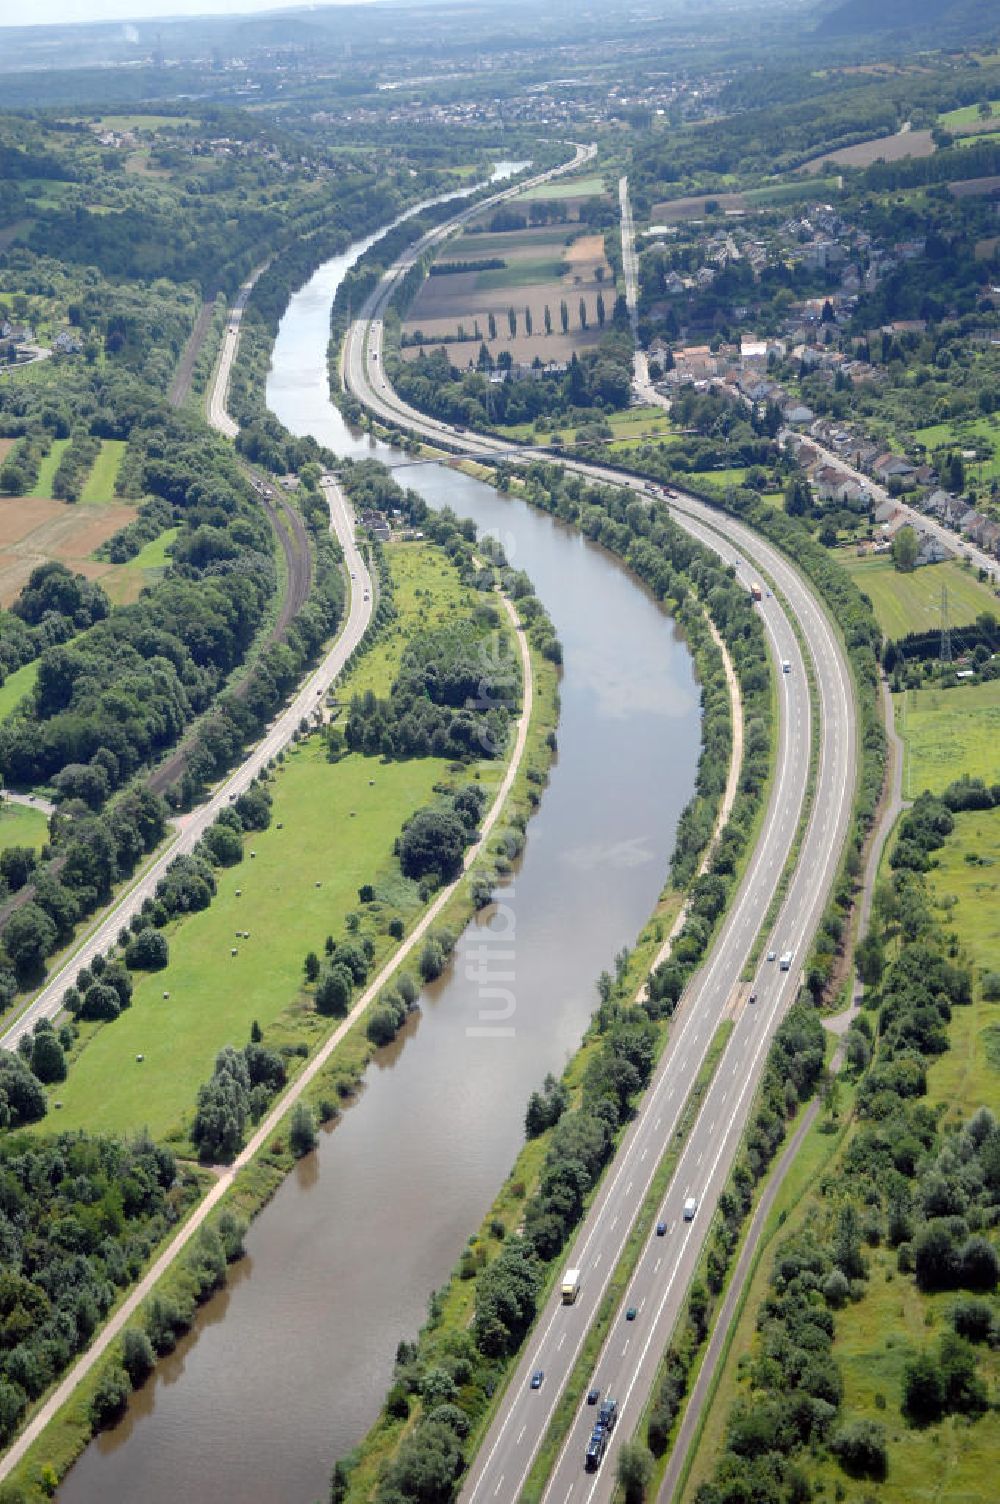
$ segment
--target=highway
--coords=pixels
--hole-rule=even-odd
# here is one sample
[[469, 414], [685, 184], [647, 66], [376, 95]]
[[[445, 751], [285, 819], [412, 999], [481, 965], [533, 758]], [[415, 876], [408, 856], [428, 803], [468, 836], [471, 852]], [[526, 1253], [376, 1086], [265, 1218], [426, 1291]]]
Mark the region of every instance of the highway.
[[[780, 710], [777, 774], [760, 841], [705, 964], [686, 991], [660, 1065], [564, 1263], [583, 1270], [577, 1303], [563, 1307], [557, 1290], [541, 1313], [462, 1492], [466, 1504], [517, 1500], [656, 1168], [673, 1137], [686, 1096], [721, 1020], [732, 1015], [736, 1026], [655, 1219], [667, 1223], [665, 1237], [650, 1236], [621, 1307], [635, 1307], [634, 1323], [618, 1314], [592, 1375], [593, 1384], [618, 1401], [619, 1419], [598, 1472], [584, 1472], [584, 1454], [595, 1411], [581, 1404], [543, 1498], [559, 1503], [611, 1499], [617, 1448], [634, 1430], [702, 1248], [716, 1202], [734, 1160], [774, 1032], [797, 991], [800, 971], [834, 879], [849, 821], [856, 765], [856, 719], [849, 671], [842, 645], [808, 582], [776, 549], [746, 527], [692, 497], [671, 493], [670, 510], [678, 522], [734, 565], [746, 584], [762, 574], [777, 586], [802, 631], [815, 675], [820, 714], [816, 795], [791, 883], [766, 945], [794, 956], [787, 972], [765, 960], [749, 990], [738, 982], [791, 850], [808, 775], [811, 741], [810, 704], [804, 663], [790, 622], [774, 597], [764, 599], [762, 611], [775, 659], [789, 661], [790, 672], [778, 674]], [[375, 416], [469, 455], [518, 461], [516, 445], [456, 430], [411, 409], [396, 396], [384, 372], [381, 312], [413, 254], [391, 267], [346, 336], [341, 365], [345, 382]], [[650, 496], [662, 489], [596, 464], [558, 459], [566, 468]], [[681, 1208], [689, 1195], [699, 1202], [694, 1219], [685, 1222]], [[541, 1368], [546, 1376], [540, 1390], [530, 1389], [530, 1375]]]
[[[53, 972], [33, 1000], [0, 1037], [0, 1046], [14, 1050], [20, 1037], [31, 1030], [38, 1018], [55, 1018], [61, 1010], [63, 993], [73, 982], [79, 969], [115, 944], [119, 932], [141, 908], [174, 858], [190, 852], [223, 808], [247, 788], [268, 761], [290, 742], [302, 719], [313, 714], [367, 629], [373, 607], [372, 581], [356, 543], [354, 519], [348, 503], [334, 477], [324, 477], [323, 489], [330, 510], [331, 526], [340, 543], [351, 578], [348, 611], [335, 642], [242, 763], [196, 809], [174, 822], [175, 833], [136, 882], [105, 911], [67, 961]], [[209, 417], [212, 425], [232, 437], [238, 429], [225, 408], [225, 395], [238, 336], [239, 315], [259, 271], [243, 286], [228, 325], [226, 341], [209, 398]]]

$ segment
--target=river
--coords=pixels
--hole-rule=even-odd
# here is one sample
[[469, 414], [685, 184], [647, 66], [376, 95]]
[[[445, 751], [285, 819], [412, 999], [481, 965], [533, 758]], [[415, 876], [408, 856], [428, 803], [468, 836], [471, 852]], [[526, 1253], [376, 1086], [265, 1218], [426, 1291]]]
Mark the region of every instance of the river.
[[[135, 1397], [121, 1423], [91, 1443], [58, 1492], [61, 1504], [173, 1504], [178, 1498], [222, 1504], [311, 1504], [325, 1494], [332, 1462], [364, 1436], [388, 1387], [397, 1340], [416, 1334], [431, 1290], [443, 1283], [507, 1173], [522, 1141], [524, 1102], [549, 1069], [558, 1073], [579, 1041], [596, 1000], [596, 976], [641, 929], [664, 881], [680, 812], [691, 794], [699, 746], [698, 690], [688, 653], [669, 618], [609, 554], [547, 517], [445, 466], [415, 465], [398, 470], [399, 481], [499, 534], [513, 563], [528, 570], [564, 644], [559, 750], [521, 860], [499, 903], [466, 930], [448, 973], [422, 996], [421, 1007], [394, 1044], [377, 1055], [358, 1101], [297, 1167], [249, 1230], [246, 1257], [232, 1272], [229, 1287], [207, 1303], [190, 1334]], [[293, 432], [310, 433], [339, 453], [399, 463], [405, 456], [349, 429], [327, 396], [326, 348], [330, 303], [341, 276], [370, 239], [325, 264], [292, 299], [279, 329], [266, 391], [269, 406]], [[485, 958], [490, 977], [513, 995], [512, 1017], [498, 1030], [479, 975]]]

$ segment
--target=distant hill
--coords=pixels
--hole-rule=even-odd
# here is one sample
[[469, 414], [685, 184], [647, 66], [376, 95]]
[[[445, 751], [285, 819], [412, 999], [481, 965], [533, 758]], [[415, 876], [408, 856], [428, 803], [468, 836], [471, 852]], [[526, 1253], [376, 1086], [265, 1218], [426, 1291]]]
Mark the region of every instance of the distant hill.
[[937, 42], [974, 39], [1000, 32], [1000, 17], [996, 0], [882, 0], [875, 6], [871, 0], [845, 0], [832, 6], [818, 24], [818, 34], [829, 36], [841, 36], [896, 32], [908, 38], [922, 36]]

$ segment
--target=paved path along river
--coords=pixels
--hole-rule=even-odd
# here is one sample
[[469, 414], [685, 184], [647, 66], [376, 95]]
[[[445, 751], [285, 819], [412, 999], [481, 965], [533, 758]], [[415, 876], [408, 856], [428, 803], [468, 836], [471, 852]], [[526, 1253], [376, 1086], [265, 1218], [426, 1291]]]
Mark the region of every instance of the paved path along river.
[[[201, 1497], [208, 1476], [216, 1504], [309, 1504], [324, 1492], [331, 1462], [362, 1436], [384, 1393], [397, 1340], [421, 1324], [429, 1290], [442, 1283], [517, 1152], [526, 1097], [548, 1069], [560, 1070], [594, 1006], [596, 974], [642, 927], [665, 875], [679, 812], [692, 792], [699, 737], [698, 694], [687, 651], [659, 607], [604, 553], [572, 532], [452, 470], [423, 466], [397, 472], [400, 482], [500, 533], [515, 563], [528, 569], [555, 621], [565, 652], [558, 758], [517, 871], [500, 907], [465, 933], [452, 972], [425, 995], [421, 1013], [371, 1069], [361, 1101], [290, 1178], [249, 1232], [248, 1257], [229, 1290], [209, 1303], [195, 1332], [135, 1399], [125, 1422], [90, 1447], [58, 1493], [63, 1504], [123, 1497], [146, 1504]], [[318, 437], [339, 453], [401, 456], [347, 431], [326, 392], [326, 330], [332, 292], [352, 258], [350, 252], [321, 269], [293, 301], [282, 325], [268, 388], [268, 403], [290, 428]], [[484, 958], [492, 968], [513, 972], [513, 1033], [491, 1033], [484, 1014], [495, 1006], [475, 978]]]

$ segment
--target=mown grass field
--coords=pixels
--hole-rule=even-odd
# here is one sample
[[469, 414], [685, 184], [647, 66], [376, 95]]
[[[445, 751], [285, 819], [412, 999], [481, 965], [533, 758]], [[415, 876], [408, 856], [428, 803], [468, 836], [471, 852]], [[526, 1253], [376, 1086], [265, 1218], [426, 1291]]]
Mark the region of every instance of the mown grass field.
[[1000, 680], [981, 684], [960, 686], [950, 689], [931, 688], [907, 691], [896, 697], [896, 725], [906, 744], [903, 789], [906, 797], [914, 797], [926, 788], [938, 793], [962, 773], [995, 782], [1000, 766]]
[[124, 441], [104, 439], [101, 443], [101, 448], [81, 493], [80, 502], [86, 504], [99, 504], [112, 502], [116, 499], [114, 487], [126, 445]]
[[[194, 1103], [199, 1085], [211, 1075], [215, 1055], [225, 1044], [245, 1044], [254, 1018], [267, 1031], [296, 999], [303, 980], [303, 958], [310, 949], [322, 954], [326, 934], [344, 935], [345, 915], [358, 909], [358, 886], [372, 881], [415, 910], [419, 902], [415, 886], [403, 881], [391, 849], [405, 819], [429, 799], [446, 766], [440, 758], [384, 765], [379, 760], [350, 755], [334, 766], [326, 762], [322, 741], [316, 738], [289, 754], [275, 780], [272, 826], [246, 838], [244, 862], [218, 874], [218, 893], [209, 908], [167, 928], [171, 958], [165, 971], [137, 976], [133, 1004], [113, 1024], [96, 1030], [54, 1093], [65, 1105], [46, 1125], [122, 1133], [145, 1126], [157, 1137], [169, 1133]], [[249, 931], [250, 940], [237, 939], [237, 932]]]
[[124, 564], [112, 566], [108, 573], [101, 576], [100, 583], [114, 604], [127, 604], [137, 599], [143, 587], [152, 583], [159, 578], [170, 562], [169, 548], [180, 529], [170, 528], [142, 548], [135, 558]]
[[2, 721], [33, 688], [37, 677], [38, 663], [36, 661], [25, 665], [8, 676], [0, 688], [0, 721]]
[[[601, 422], [610, 427], [614, 436], [608, 447], [610, 452], [626, 451], [637, 444], [649, 441], [670, 442], [680, 438], [665, 410], [655, 407], [639, 407], [599, 415]], [[498, 426], [498, 432], [518, 441], [533, 444], [572, 443], [577, 429], [563, 427], [545, 428], [540, 432], [533, 422]]]
[[[439, 757], [392, 763], [351, 754], [330, 765], [322, 738], [315, 737], [289, 751], [274, 778], [271, 827], [245, 837], [243, 863], [218, 873], [218, 892], [209, 909], [169, 926], [170, 961], [164, 972], [137, 977], [133, 1005], [112, 1024], [94, 1028], [56, 1094], [63, 1102], [58, 1125], [120, 1132], [145, 1125], [158, 1137], [176, 1132], [223, 1045], [244, 1043], [256, 1018], [273, 1046], [293, 1040], [314, 1043], [332, 1024], [307, 1010], [302, 992], [304, 956], [311, 949], [322, 955], [326, 935], [345, 938], [347, 913], [360, 911], [358, 887], [373, 882], [379, 901], [377, 918], [365, 918], [362, 932], [373, 936], [378, 966], [397, 945], [385, 932], [394, 912], [408, 924], [421, 908], [418, 885], [403, 878], [392, 848], [403, 824], [418, 807], [433, 801], [435, 784], [449, 780], [448, 764]], [[398, 615], [341, 688], [342, 703], [370, 688], [384, 696], [396, 673], [405, 644], [416, 630], [447, 623], [474, 600], [443, 553], [428, 543], [411, 543], [388, 548]]]
[[860, 589], [870, 597], [880, 627], [889, 638], [899, 638], [909, 633], [937, 629], [941, 624], [941, 589], [947, 587], [949, 620], [953, 627], [971, 624], [979, 614], [989, 611], [1000, 614], [1000, 603], [992, 590], [977, 579], [975, 573], [952, 560], [923, 567], [910, 573], [901, 573], [895, 569], [891, 557], [883, 555], [860, 558], [838, 552], [837, 556]]
[[992, 447], [992, 457], [982, 461], [966, 460], [966, 478], [981, 481], [988, 481], [1000, 477], [1000, 420], [995, 415], [962, 422], [944, 422], [915, 430], [913, 436], [916, 442], [926, 447], [929, 453], [944, 447], [957, 448], [974, 448], [980, 440]]
[[580, 178], [564, 177], [553, 182], [537, 185], [518, 196], [518, 202], [531, 201], [550, 201], [577, 198], [590, 198], [602, 195], [606, 189], [602, 175], [596, 174]]
[[43, 457], [39, 467], [38, 480], [34, 486], [27, 494], [34, 498], [52, 498], [52, 482], [62, 456], [69, 443], [69, 439], [55, 439], [52, 444], [48, 454]]
[[[739, 487], [745, 484], [747, 473], [747, 467], [735, 467], [731, 468], [692, 473], [692, 482], [697, 486], [705, 486], [723, 493], [730, 487]], [[679, 483], [683, 482], [682, 476]]]
[[[981, 119], [977, 103], [954, 109], [938, 116], [938, 123], [946, 130], [953, 133], [980, 123]], [[990, 101], [994, 114], [1000, 116], [1000, 101]]]
[[3, 800], [0, 804], [0, 850], [12, 846], [29, 846], [39, 850], [48, 838], [48, 819], [41, 811], [17, 804], [11, 804]]

